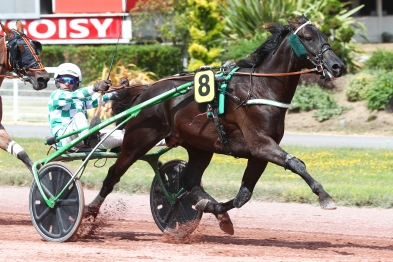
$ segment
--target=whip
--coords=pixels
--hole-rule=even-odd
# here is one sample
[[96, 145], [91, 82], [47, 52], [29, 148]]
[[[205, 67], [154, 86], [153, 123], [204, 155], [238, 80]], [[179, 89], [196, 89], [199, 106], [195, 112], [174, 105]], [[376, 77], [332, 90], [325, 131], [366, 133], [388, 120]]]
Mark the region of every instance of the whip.
[[121, 29], [120, 29], [118, 38], [115, 49], [113, 52], [112, 60], [110, 66], [107, 78], [107, 80], [109, 80], [110, 74], [113, 66], [115, 55], [116, 57], [117, 48], [118, 46], [121, 33], [122, 33], [123, 23], [125, 17], [127, 6], [127, 4], [128, 0], [126, 0], [125, 3], [125, 8], [124, 10], [122, 19], [121, 24]]

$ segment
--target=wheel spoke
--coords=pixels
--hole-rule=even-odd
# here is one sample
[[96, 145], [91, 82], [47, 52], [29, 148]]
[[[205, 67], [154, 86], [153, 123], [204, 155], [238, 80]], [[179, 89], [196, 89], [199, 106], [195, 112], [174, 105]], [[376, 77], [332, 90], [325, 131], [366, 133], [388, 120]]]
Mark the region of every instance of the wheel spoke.
[[169, 209], [166, 215], [165, 214], [164, 222], [167, 223], [168, 223], [168, 222], [172, 215], [175, 207], [176, 203], [172, 204], [171, 204]]
[[185, 221], [191, 220], [193, 218], [189, 218], [188, 214], [185, 208], [184, 207], [183, 203], [181, 201], [177, 202], [179, 203], [180, 209], [182, 216], [183, 217]]
[[67, 228], [65, 228], [66, 226], [64, 223], [63, 219], [62, 218], [61, 209], [59, 208], [57, 208], [56, 213], [56, 215], [58, 219], [57, 219], [58, 221], [59, 233], [62, 235], [66, 233], [67, 233]]
[[48, 198], [55, 197], [53, 195], [47, 187], [43, 184], [41, 184], [43, 190], [47, 197]]
[[39, 215], [37, 213], [37, 217], [36, 215], [35, 220], [39, 221], [43, 221], [43, 219], [45, 219], [47, 217], [51, 210], [51, 208], [47, 206], [45, 210]]
[[57, 204], [59, 206], [77, 206], [79, 205], [79, 201], [76, 197], [76, 199], [58, 199]]

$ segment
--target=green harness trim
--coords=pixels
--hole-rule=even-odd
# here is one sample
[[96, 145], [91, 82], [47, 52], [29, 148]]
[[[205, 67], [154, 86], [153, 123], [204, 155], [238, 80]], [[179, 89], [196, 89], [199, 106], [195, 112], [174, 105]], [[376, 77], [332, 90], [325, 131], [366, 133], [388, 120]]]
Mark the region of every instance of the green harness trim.
[[[225, 94], [228, 83], [232, 77], [234, 73], [240, 69], [240, 67], [234, 67], [225, 77], [225, 79], [223, 79], [224, 75], [224, 72], [220, 72], [217, 76], [216, 74], [215, 80], [216, 82], [223, 81], [223, 82], [218, 89], [218, 98], [216, 99], [215, 100], [218, 107], [218, 115], [224, 114], [225, 110]], [[212, 104], [210, 102], [207, 106], [208, 110], [212, 110], [209, 108], [212, 108]], [[208, 117], [212, 117], [212, 113], [208, 111], [207, 115]]]

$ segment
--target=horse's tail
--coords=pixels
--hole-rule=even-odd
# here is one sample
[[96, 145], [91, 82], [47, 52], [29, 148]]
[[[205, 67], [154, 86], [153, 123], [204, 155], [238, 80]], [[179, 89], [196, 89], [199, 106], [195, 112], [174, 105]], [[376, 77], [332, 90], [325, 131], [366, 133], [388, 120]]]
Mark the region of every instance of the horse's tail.
[[[117, 93], [113, 99], [112, 104], [112, 109], [115, 115], [120, 113], [132, 107], [135, 101], [139, 96], [147, 87], [147, 85], [137, 84], [136, 84], [118, 91], [117, 92]], [[116, 124], [120, 123], [123, 119], [119, 119]]]

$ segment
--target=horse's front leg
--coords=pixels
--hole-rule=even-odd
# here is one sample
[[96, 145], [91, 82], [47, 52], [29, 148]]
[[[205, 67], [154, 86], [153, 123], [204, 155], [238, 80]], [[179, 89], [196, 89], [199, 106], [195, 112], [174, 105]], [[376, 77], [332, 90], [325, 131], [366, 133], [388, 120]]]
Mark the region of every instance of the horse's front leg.
[[23, 162], [33, 175], [32, 171], [32, 167], [34, 163], [32, 161], [29, 157], [26, 152], [17, 142], [13, 141], [4, 128], [4, 127], [0, 122], [0, 148], [8, 152]]
[[324, 189], [322, 185], [318, 182], [307, 172], [305, 163], [299, 159], [289, 154], [286, 154], [284, 162], [284, 167], [301, 176], [310, 187], [315, 194], [319, 197], [319, 201], [321, 208], [329, 210], [333, 210], [337, 208], [332, 198]]
[[324, 189], [322, 185], [318, 182], [307, 172], [305, 163], [301, 160], [289, 154], [282, 149], [274, 140], [269, 137], [264, 137], [260, 139], [260, 143], [254, 143], [250, 148], [253, 155], [257, 158], [263, 159], [281, 166], [292, 171], [302, 177], [304, 181], [308, 184], [312, 191], [314, 193], [319, 197], [319, 201], [321, 208], [326, 209], [336, 209], [336, 206], [332, 198]]

